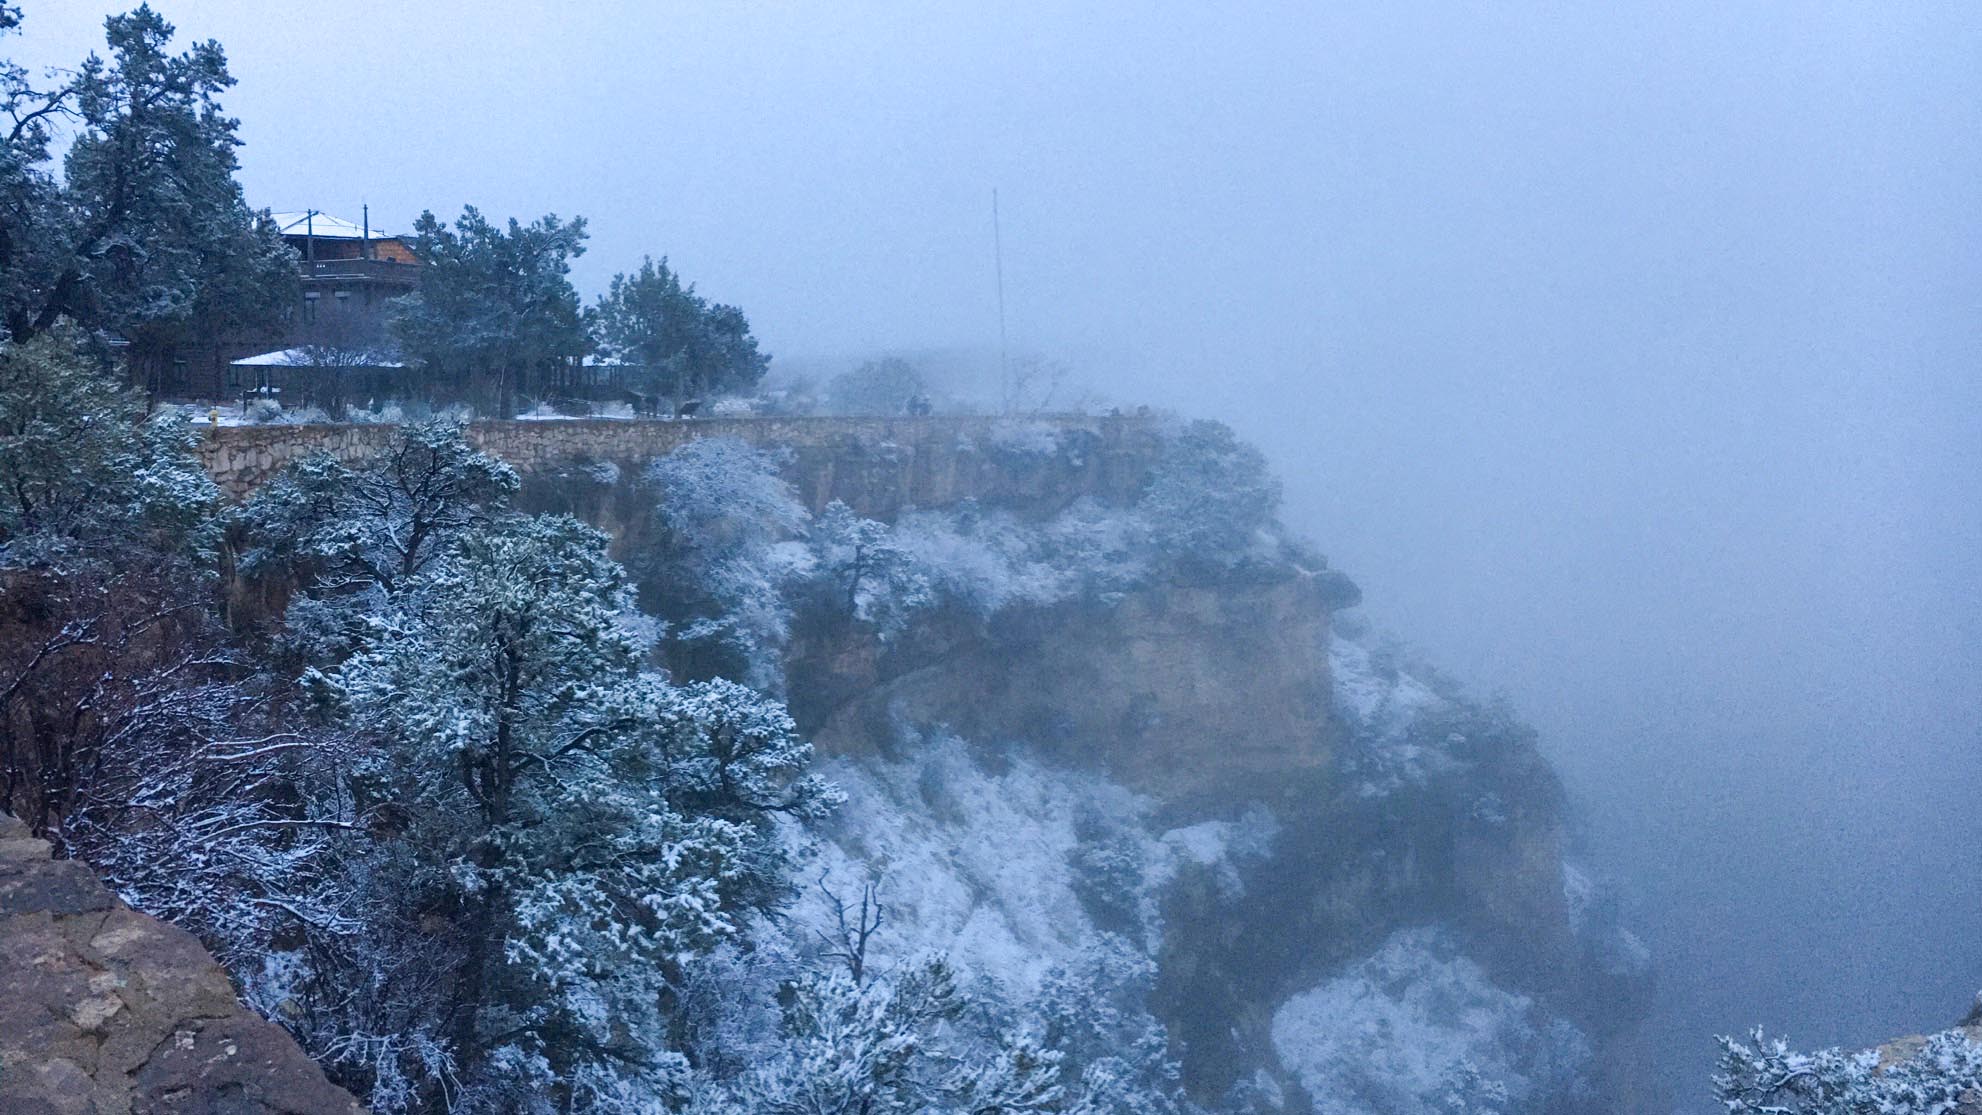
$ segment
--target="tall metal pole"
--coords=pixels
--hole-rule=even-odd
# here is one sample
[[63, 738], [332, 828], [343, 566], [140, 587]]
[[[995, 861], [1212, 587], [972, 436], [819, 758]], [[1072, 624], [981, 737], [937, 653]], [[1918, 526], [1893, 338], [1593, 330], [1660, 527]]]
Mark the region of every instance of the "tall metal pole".
[[1002, 273], [1002, 249], [998, 199], [998, 190], [994, 187], [992, 195], [994, 234], [994, 258], [999, 326], [1000, 387], [1004, 411], [1008, 413], [1015, 407], [1009, 375], [1005, 302]]

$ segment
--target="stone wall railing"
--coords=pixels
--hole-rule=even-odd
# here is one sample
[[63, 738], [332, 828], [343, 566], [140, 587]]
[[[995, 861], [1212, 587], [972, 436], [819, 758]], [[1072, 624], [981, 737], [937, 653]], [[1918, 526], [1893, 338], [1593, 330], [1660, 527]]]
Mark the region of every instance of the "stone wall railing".
[[[887, 517], [904, 506], [942, 506], [968, 497], [1012, 507], [1053, 507], [1086, 495], [1109, 503], [1133, 500], [1159, 447], [1158, 421], [1142, 416], [1055, 416], [1027, 419], [972, 416], [919, 416], [878, 418], [820, 417], [629, 420], [602, 419], [474, 422], [466, 427], [470, 443], [530, 475], [604, 465], [637, 468], [697, 438], [730, 437], [786, 454], [786, 475], [814, 510], [837, 498], [866, 514]], [[242, 499], [292, 461], [320, 449], [349, 464], [379, 452], [395, 433], [391, 425], [325, 425], [217, 426], [206, 430], [198, 453], [225, 495]]]

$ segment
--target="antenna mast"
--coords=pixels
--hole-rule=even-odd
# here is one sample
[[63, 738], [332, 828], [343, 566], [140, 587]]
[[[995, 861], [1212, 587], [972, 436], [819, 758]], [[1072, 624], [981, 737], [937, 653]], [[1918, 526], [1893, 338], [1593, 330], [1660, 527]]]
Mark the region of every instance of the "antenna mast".
[[1002, 271], [1002, 247], [997, 188], [993, 188], [992, 195], [992, 209], [994, 232], [994, 264], [995, 270], [999, 329], [1000, 387], [1004, 409], [1008, 414], [1015, 407], [1008, 366], [1006, 315]]

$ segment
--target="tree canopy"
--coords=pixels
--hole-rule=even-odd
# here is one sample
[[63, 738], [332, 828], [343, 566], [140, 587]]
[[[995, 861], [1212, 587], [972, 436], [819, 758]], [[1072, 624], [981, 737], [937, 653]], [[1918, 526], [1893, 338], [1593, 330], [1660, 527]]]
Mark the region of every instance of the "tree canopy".
[[428, 210], [416, 221], [411, 247], [423, 263], [420, 289], [400, 299], [393, 316], [393, 331], [403, 353], [436, 383], [453, 384], [496, 413], [511, 413], [518, 393], [536, 393], [558, 382], [562, 371], [588, 348], [579, 298], [569, 279], [569, 262], [584, 253], [587, 233], [583, 217], [566, 221], [549, 214], [526, 225], [512, 218], [502, 227], [469, 205], [450, 227]]
[[[108, 58], [92, 53], [67, 82], [43, 90], [18, 65], [0, 63], [0, 105], [10, 118], [0, 159], [0, 322], [15, 339], [27, 339], [68, 318], [91, 330], [114, 331], [150, 354], [203, 336], [271, 327], [293, 307], [298, 279], [292, 254], [265, 216], [250, 210], [235, 179], [238, 122], [224, 113], [218, 97], [235, 83], [218, 42], [205, 41], [175, 55], [170, 49], [174, 28], [147, 5], [105, 21]], [[58, 180], [48, 168], [55, 127], [66, 122], [76, 129]]]
[[600, 354], [607, 359], [647, 370], [660, 391], [680, 400], [749, 389], [762, 380], [770, 358], [760, 352], [744, 313], [738, 307], [709, 302], [672, 270], [664, 256], [658, 263], [648, 257], [634, 274], [617, 274], [591, 314], [594, 334]]

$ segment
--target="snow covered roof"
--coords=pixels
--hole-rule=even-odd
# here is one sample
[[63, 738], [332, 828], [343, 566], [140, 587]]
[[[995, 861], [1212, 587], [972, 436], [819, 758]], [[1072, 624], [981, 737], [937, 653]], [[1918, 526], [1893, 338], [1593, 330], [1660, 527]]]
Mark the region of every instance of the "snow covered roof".
[[[258, 354], [229, 362], [234, 366], [257, 367], [275, 366], [292, 367], [311, 367], [322, 366], [313, 358], [310, 348], [298, 347]], [[358, 366], [373, 368], [397, 368], [405, 366], [401, 362], [381, 356], [362, 361]]]
[[[280, 212], [271, 215], [283, 236], [311, 236], [322, 239], [362, 239], [365, 233], [361, 225], [321, 212]], [[392, 238], [377, 228], [372, 228], [369, 235], [371, 239]]]

